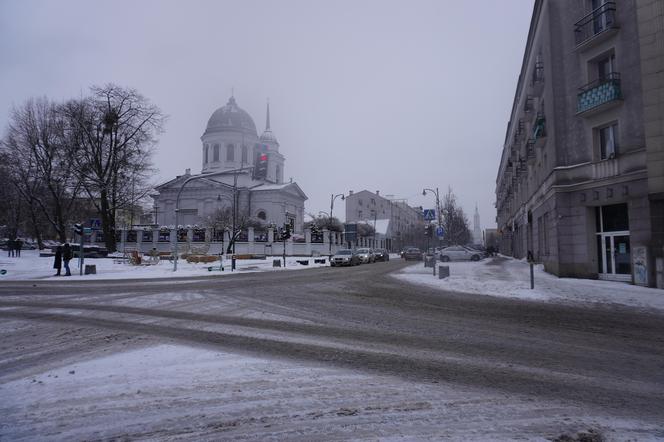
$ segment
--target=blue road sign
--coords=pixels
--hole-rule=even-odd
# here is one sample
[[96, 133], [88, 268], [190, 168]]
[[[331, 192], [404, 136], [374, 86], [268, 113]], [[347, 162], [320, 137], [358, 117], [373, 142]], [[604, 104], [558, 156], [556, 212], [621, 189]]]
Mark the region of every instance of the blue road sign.
[[435, 209], [424, 209], [423, 212], [423, 216], [425, 221], [431, 221], [436, 219], [436, 216]]
[[438, 226], [436, 229], [436, 233], [435, 231], [437, 237], [442, 238], [444, 237], [445, 231], [443, 227], [442, 226]]

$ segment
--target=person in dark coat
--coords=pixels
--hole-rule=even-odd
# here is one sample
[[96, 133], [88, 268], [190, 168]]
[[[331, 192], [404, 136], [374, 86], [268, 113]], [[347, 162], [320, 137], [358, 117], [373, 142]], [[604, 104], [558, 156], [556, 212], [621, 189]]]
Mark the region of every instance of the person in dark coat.
[[62, 246], [57, 246], [55, 253], [53, 268], [57, 270], [57, 273], [53, 276], [61, 276], [62, 258]]
[[14, 256], [15, 242], [13, 239], [11, 239], [7, 241], [8, 253], [8, 257], [12, 257]]
[[71, 247], [69, 243], [66, 243], [63, 248], [62, 254], [62, 258], [64, 263], [64, 265], [66, 272], [64, 276], [71, 276], [71, 274], [69, 266], [69, 261], [72, 259], [73, 255]]
[[20, 257], [21, 255], [21, 251], [23, 243], [23, 241], [19, 238], [17, 238], [14, 243], [15, 249], [15, 255], [16, 257]]

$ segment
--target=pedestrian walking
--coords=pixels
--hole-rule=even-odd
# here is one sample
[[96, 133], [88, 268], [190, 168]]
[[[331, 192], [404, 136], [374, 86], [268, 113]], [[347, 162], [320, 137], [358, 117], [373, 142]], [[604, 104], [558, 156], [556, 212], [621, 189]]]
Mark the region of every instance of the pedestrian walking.
[[15, 253], [16, 257], [20, 257], [21, 255], [21, 251], [23, 243], [23, 241], [19, 238], [18, 237], [15, 241], [14, 245], [15, 247]]
[[14, 257], [15, 243], [16, 242], [12, 239], [10, 239], [7, 241], [8, 253], [8, 257]]
[[69, 243], [66, 243], [63, 248], [62, 255], [62, 259], [64, 264], [65, 270], [66, 271], [65, 276], [71, 276], [70, 268], [69, 265], [69, 261], [72, 259], [73, 255], [71, 247]]
[[58, 245], [56, 249], [55, 254], [53, 268], [57, 270], [57, 273], [53, 276], [61, 276], [62, 258], [63, 251], [62, 246]]

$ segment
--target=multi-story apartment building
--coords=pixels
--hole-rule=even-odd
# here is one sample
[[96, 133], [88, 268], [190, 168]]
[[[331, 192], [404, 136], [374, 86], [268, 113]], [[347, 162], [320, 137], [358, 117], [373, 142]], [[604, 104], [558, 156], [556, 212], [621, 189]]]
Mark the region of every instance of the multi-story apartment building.
[[616, 2], [597, 0], [536, 0], [497, 177], [496, 202], [501, 252], [523, 258], [530, 252], [535, 260], [543, 263], [546, 270], [560, 276], [600, 278], [632, 281], [637, 284], [663, 287], [661, 272], [664, 250], [664, 3], [660, 0], [623, 0]]
[[395, 251], [409, 245], [421, 245], [423, 240], [424, 224], [421, 207], [416, 208], [409, 206], [405, 200], [395, 199], [392, 195], [381, 196], [379, 191], [373, 192], [363, 190], [358, 192], [350, 191], [345, 200], [347, 223], [366, 223], [371, 225], [379, 220], [387, 221], [380, 224], [386, 227], [381, 234], [387, 241], [388, 247]]

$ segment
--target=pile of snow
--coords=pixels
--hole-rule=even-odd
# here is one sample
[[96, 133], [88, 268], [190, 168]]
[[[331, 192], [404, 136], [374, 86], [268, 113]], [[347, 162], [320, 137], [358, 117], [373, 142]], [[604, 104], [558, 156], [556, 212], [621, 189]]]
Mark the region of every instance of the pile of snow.
[[570, 278], [560, 278], [545, 272], [542, 265], [535, 265], [535, 288], [530, 290], [530, 271], [528, 262], [506, 257], [496, 257], [477, 262], [452, 262], [444, 263], [450, 267], [450, 277], [443, 279], [432, 276], [432, 268], [425, 268], [422, 263], [407, 267], [395, 275], [399, 279], [413, 283], [448, 291], [549, 302], [572, 302], [611, 303], [655, 309], [664, 310], [664, 290], [641, 287], [620, 282]]
[[[53, 280], [129, 279], [182, 277], [197, 276], [217, 276], [231, 274], [231, 259], [224, 259], [224, 271], [219, 271], [220, 265], [219, 261], [211, 263], [188, 263], [183, 259], [178, 260], [178, 270], [174, 273], [172, 261], [164, 260], [155, 265], [148, 265], [134, 266], [125, 261], [112, 258], [86, 258], [84, 264], [96, 266], [96, 274], [79, 276], [78, 258], [70, 260], [71, 277], [54, 276], [53, 257], [40, 257], [38, 250], [23, 251], [21, 258], [0, 256], [0, 273], [5, 269], [5, 274], [0, 274], [0, 280], [23, 280], [30, 279]], [[273, 267], [273, 259], [283, 260], [281, 256], [269, 256], [264, 260], [236, 260], [236, 272], [244, 272], [278, 271], [321, 267], [329, 265], [327, 257], [314, 258], [308, 257], [286, 257], [286, 267]], [[325, 259], [325, 264], [317, 264], [313, 259]], [[296, 261], [308, 261], [308, 265], [302, 265]], [[64, 266], [61, 273], [64, 274]]]

